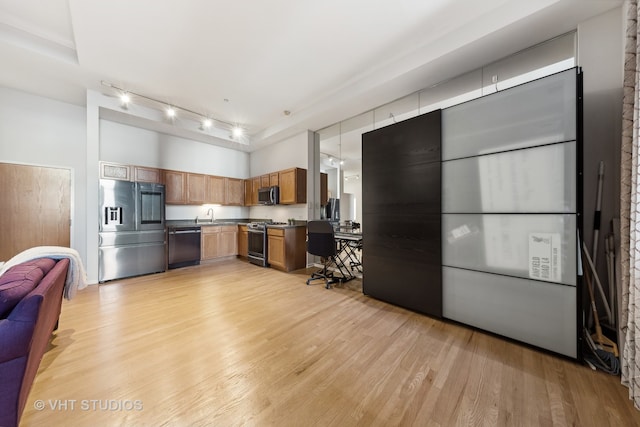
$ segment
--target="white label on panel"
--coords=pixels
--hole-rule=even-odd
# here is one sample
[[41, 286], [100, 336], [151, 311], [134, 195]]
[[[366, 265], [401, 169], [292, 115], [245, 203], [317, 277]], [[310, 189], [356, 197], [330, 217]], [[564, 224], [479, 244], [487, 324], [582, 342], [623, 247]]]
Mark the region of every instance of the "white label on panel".
[[529, 274], [530, 278], [535, 279], [556, 282], [560, 282], [561, 278], [561, 238], [559, 233], [529, 233]]

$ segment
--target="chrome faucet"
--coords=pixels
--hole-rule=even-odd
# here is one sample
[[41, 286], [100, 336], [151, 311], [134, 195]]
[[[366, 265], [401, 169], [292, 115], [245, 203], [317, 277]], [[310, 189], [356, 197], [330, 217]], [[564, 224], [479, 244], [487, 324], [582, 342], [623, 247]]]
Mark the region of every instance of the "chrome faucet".
[[214, 220], [214, 212], [213, 208], [209, 208], [207, 212], [207, 215], [210, 216], [211, 220], [212, 223]]

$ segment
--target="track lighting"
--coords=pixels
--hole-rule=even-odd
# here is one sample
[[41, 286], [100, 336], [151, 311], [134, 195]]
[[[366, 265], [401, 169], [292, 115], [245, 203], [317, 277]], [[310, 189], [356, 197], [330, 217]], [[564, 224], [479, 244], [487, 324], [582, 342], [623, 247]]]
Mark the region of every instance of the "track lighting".
[[[172, 121], [178, 116], [178, 110], [187, 113], [186, 116], [195, 116], [201, 125], [197, 128], [201, 131], [207, 131], [215, 127], [215, 123], [225, 125], [222, 128], [226, 130], [231, 130], [231, 138], [236, 139], [242, 137], [244, 133], [244, 129], [239, 124], [229, 122], [215, 118], [213, 118], [208, 115], [202, 114], [195, 111], [172, 104], [168, 104], [167, 102], [120, 88], [109, 82], [101, 81], [102, 85], [112, 88], [118, 92], [122, 108], [126, 110], [134, 97], [150, 101], [154, 104], [156, 109], [160, 109], [164, 111], [168, 119]], [[228, 103], [228, 98], [223, 100]]]
[[120, 96], [121, 105], [123, 109], [127, 109], [128, 107], [129, 102], [130, 104], [131, 99], [129, 94], [125, 92], [123, 92]]

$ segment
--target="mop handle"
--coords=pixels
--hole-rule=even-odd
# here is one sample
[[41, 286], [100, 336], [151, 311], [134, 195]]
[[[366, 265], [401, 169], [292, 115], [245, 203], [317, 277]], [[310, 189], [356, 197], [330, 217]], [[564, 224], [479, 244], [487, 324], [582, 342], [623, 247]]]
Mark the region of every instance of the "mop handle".
[[597, 260], [599, 237], [599, 233], [601, 221], [601, 215], [602, 193], [604, 177], [604, 169], [605, 165], [603, 161], [600, 161], [599, 165], [598, 178], [597, 188], [596, 203], [596, 210], [594, 214], [593, 237], [592, 254], [594, 266], [596, 264]]

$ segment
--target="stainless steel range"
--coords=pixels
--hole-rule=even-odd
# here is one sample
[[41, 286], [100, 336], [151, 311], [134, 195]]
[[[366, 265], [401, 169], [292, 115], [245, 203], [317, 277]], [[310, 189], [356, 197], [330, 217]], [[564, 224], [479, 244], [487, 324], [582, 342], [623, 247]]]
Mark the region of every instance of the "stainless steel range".
[[247, 225], [248, 229], [248, 261], [259, 266], [267, 267], [269, 266], [268, 261], [268, 249], [267, 226], [270, 225], [284, 225], [284, 222], [276, 222], [267, 221], [263, 222], [252, 222]]
[[266, 222], [253, 222], [248, 224], [247, 228], [248, 230], [248, 261], [259, 266], [268, 267], [268, 256], [267, 252], [268, 248], [266, 226]]

